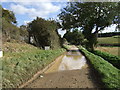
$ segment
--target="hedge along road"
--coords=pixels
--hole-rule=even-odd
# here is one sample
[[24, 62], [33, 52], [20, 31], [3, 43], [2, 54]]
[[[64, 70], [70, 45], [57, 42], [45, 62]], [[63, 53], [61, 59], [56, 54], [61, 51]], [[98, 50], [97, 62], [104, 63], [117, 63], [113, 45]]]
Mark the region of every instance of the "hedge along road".
[[32, 82], [24, 88], [101, 88], [102, 85], [101, 84], [99, 80], [93, 72], [92, 74], [92, 69], [90, 67], [87, 63], [87, 61], [85, 57], [79, 52], [78, 48], [75, 47], [75, 46], [71, 46], [73, 47], [67, 52], [59, 58], [57, 59], [56, 60], [54, 64], [42, 74], [38, 75], [40, 76]]

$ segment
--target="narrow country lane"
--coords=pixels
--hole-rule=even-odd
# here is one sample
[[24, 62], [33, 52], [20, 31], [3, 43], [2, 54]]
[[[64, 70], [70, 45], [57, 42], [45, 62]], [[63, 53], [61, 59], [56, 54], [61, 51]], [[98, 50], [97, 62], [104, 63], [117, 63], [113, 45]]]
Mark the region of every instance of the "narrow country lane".
[[86, 58], [79, 52], [78, 48], [77, 48], [74, 46], [72, 46], [68, 52], [61, 56], [61, 58], [58, 58], [52, 66], [46, 71], [42, 74], [35, 80], [25, 87], [26, 88], [98, 88], [102, 87], [98, 84], [99, 82], [95, 74], [91, 72], [91, 70], [88, 64], [87, 63]]

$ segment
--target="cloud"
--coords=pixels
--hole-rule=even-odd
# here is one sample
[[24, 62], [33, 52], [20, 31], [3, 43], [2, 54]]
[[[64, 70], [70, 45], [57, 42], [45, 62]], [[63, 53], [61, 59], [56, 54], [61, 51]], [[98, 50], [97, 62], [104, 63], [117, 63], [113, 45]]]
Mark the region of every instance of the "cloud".
[[35, 2], [25, 2], [27, 3], [17, 2], [19, 3], [14, 4], [16, 3], [12, 3], [10, 6], [10, 9], [16, 14], [25, 15], [25, 14], [29, 16], [31, 18], [35, 18], [36, 16], [40, 17], [44, 17], [44, 18], [51, 14], [59, 11], [61, 7], [60, 5], [55, 5], [50, 2], [45, 3], [41, 2], [33, 3]]
[[26, 25], [32, 21], [24, 21], [24, 25]]
[[105, 28], [102, 32], [103, 33], [110, 32], [114, 32], [116, 28], [116, 24], [112, 24], [111, 26]]
[[1, 0], [1, 2], [66, 2], [70, 0], [68, 0]]
[[30, 10], [25, 7], [21, 5], [19, 5], [11, 4], [10, 9], [11, 7], [11, 10], [17, 14], [25, 14]]
[[1, 0], [1, 2], [8, 2], [8, 0]]

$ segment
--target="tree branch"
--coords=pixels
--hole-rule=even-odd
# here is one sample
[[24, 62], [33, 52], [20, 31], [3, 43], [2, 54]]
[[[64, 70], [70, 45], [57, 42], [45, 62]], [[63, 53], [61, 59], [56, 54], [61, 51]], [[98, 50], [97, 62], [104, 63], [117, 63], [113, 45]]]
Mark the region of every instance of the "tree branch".
[[105, 28], [107, 26], [102, 26], [99, 30], [97, 26], [96, 28], [96, 32], [95, 30], [94, 34], [97, 33]]

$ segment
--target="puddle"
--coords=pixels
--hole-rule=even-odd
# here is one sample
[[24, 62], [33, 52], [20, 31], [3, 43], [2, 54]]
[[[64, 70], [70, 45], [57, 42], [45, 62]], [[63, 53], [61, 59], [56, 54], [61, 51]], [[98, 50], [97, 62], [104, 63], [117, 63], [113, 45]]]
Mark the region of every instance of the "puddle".
[[69, 50], [63, 58], [58, 70], [58, 71], [65, 70], [69, 70], [82, 69], [84, 65], [85, 67], [86, 65], [86, 58], [78, 51], [80, 50]]
[[88, 67], [86, 63], [87, 62], [85, 57], [82, 55], [78, 49], [76, 49], [72, 50], [67, 51], [67, 53], [66, 54], [61, 56], [58, 58], [57, 59], [55, 62], [45, 73], [59, 72], [60, 71], [67, 70], [71, 70], [80, 69]]

